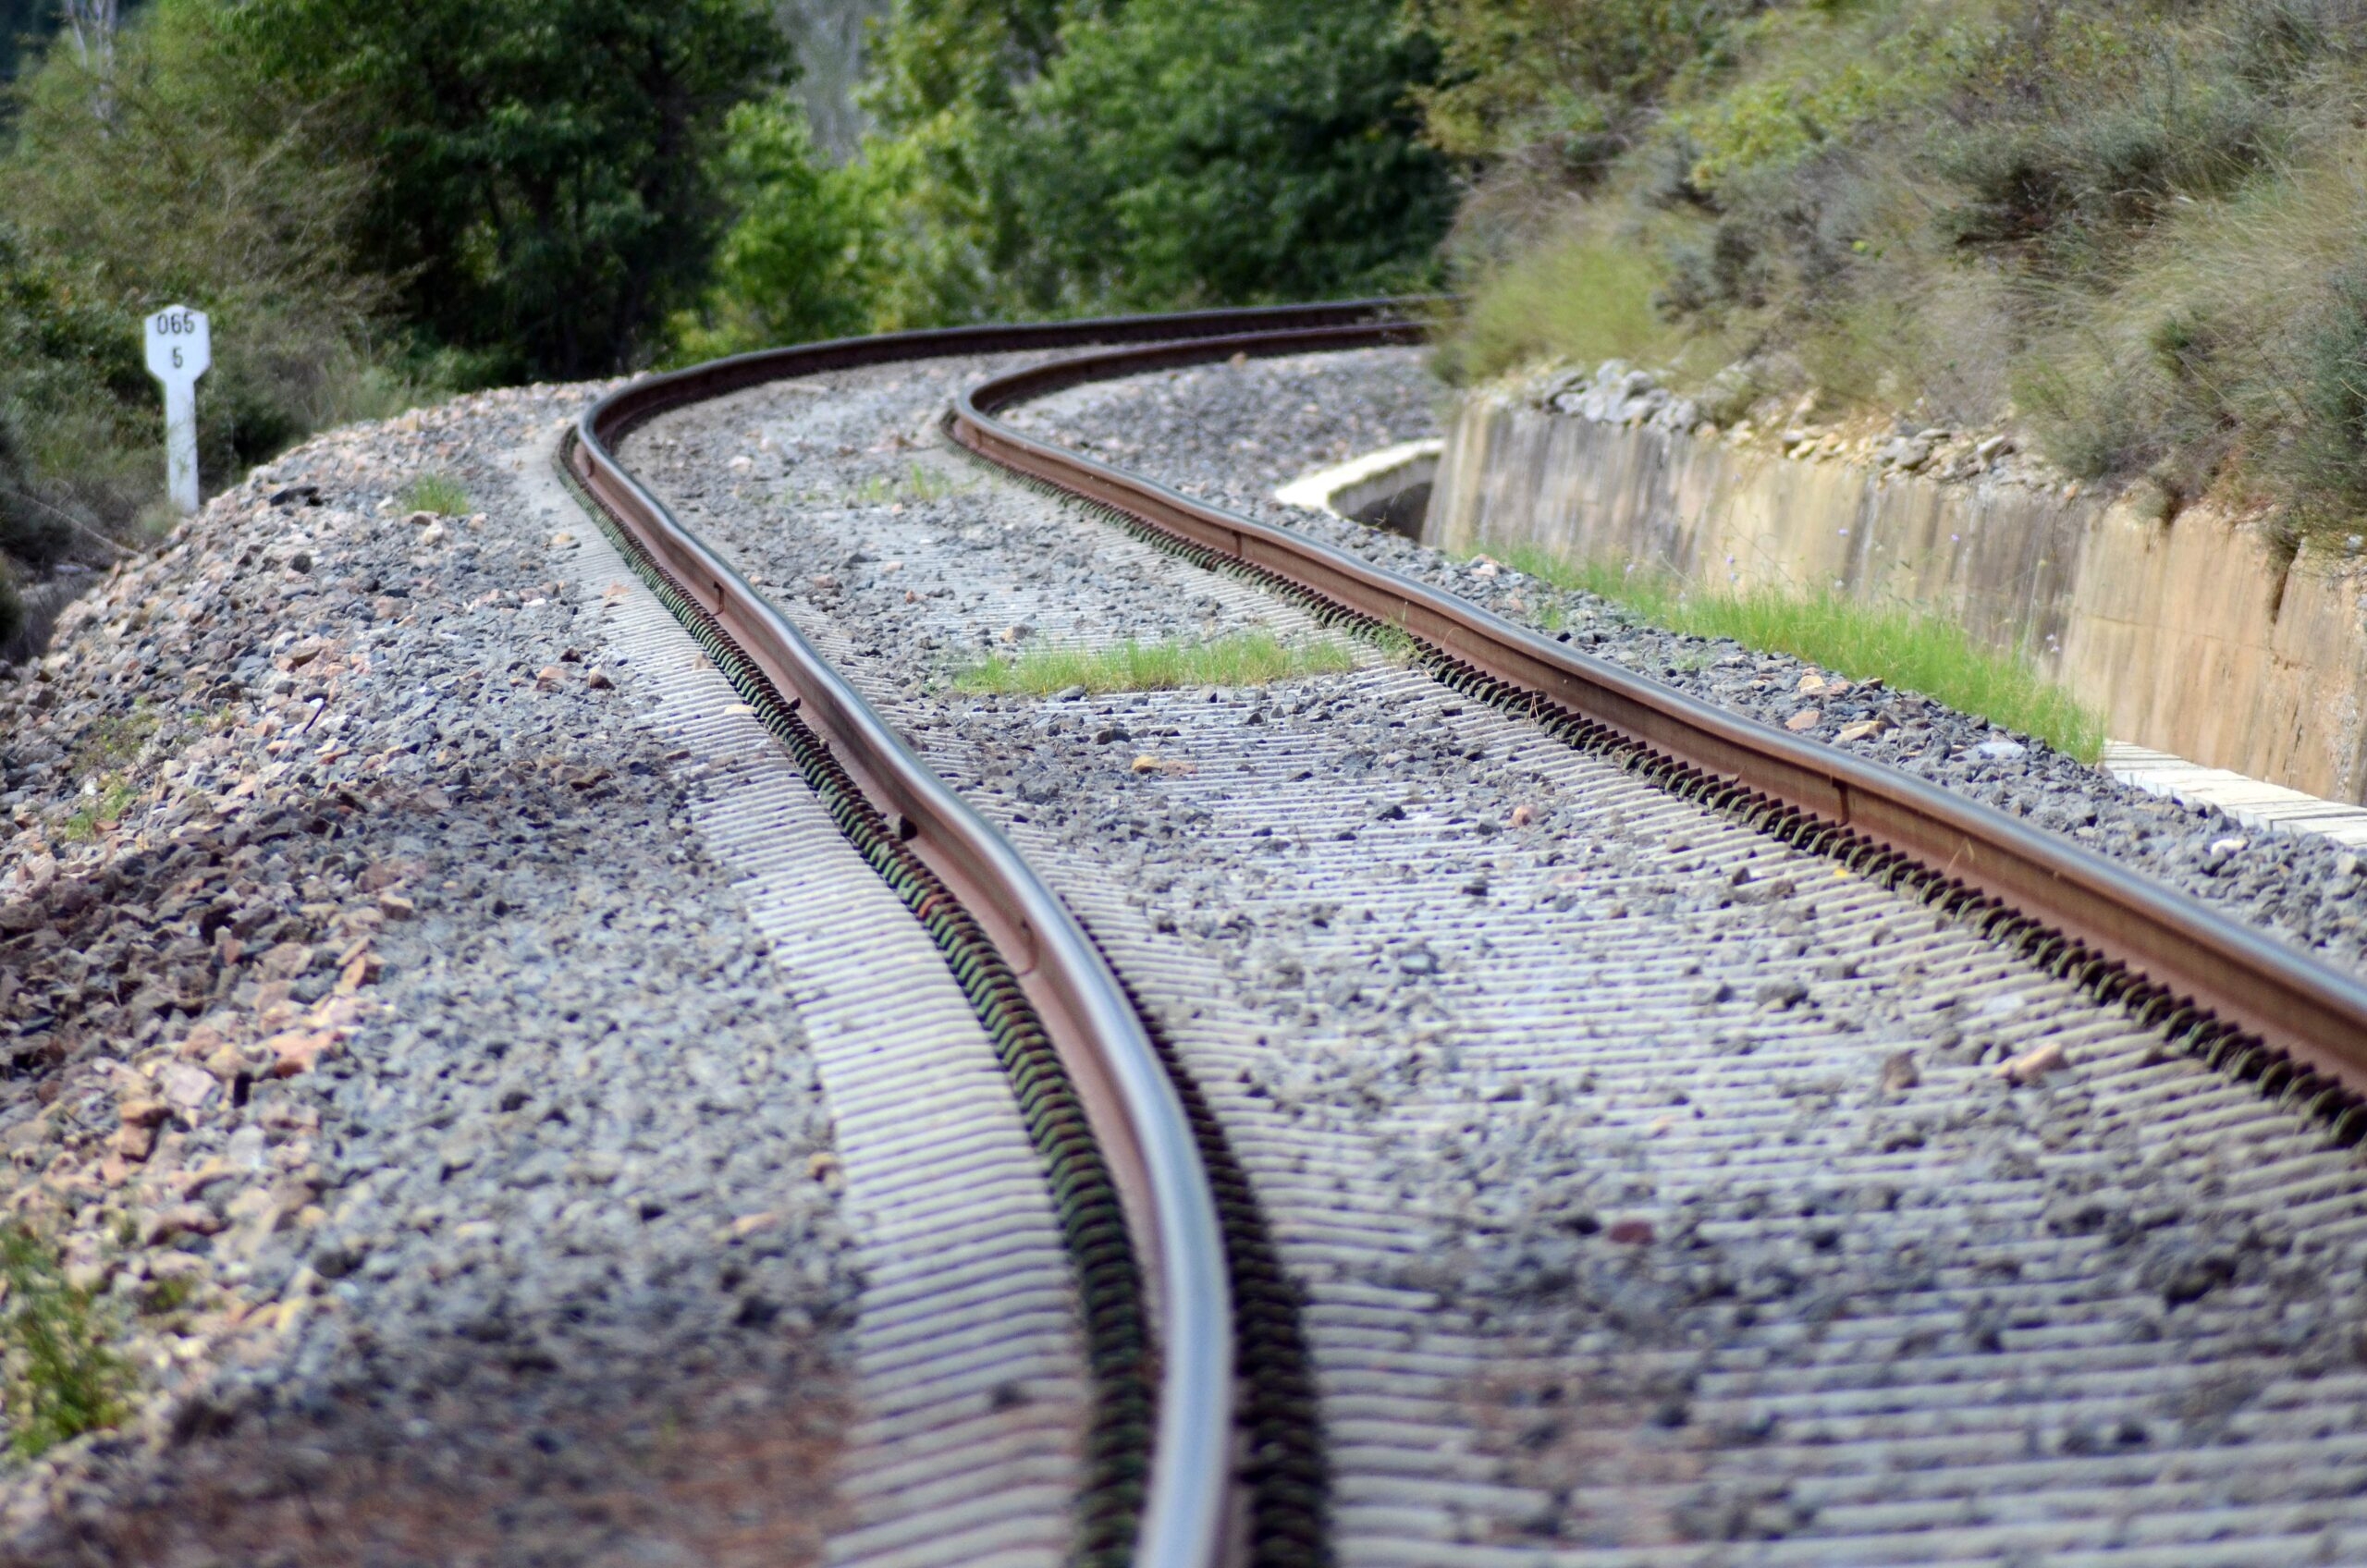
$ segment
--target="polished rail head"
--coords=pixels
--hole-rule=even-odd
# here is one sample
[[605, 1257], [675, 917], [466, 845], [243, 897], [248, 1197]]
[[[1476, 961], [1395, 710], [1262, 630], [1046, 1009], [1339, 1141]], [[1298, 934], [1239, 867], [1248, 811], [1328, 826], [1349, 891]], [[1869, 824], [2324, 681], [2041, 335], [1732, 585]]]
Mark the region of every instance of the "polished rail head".
[[1156, 1426], [1134, 1558], [1137, 1568], [1211, 1568], [1220, 1559], [1233, 1486], [1233, 1336], [1225, 1254], [1202, 1161], [1174, 1089], [1108, 964], [1073, 916], [1004, 839], [920, 761], [877, 714], [724, 558], [683, 525], [618, 461], [614, 447], [632, 430], [662, 411], [787, 377], [925, 358], [1347, 325], [1395, 311], [1392, 301], [1364, 301], [1015, 326], [981, 326], [843, 340], [736, 357], [634, 382], [597, 403], [580, 419], [569, 461], [583, 484], [785, 692], [869, 798], [914, 832], [914, 845], [987, 927], [1024, 986], [1084, 1093], [1095, 1133], [1117, 1170], [1155, 1280], [1160, 1356]]
[[2367, 986], [2077, 845], [1911, 776], [1738, 717], [1504, 620], [1490, 611], [1309, 538], [1189, 498], [1171, 489], [1020, 432], [994, 416], [1002, 409], [1081, 383], [1241, 356], [1263, 357], [1418, 341], [1423, 330], [1414, 322], [1386, 321], [1306, 326], [1084, 355], [1000, 376], [962, 395], [949, 423], [953, 438], [998, 464], [1122, 511], [1170, 535], [1266, 572], [1424, 642], [1491, 678], [1599, 723], [1692, 766], [1856, 832], [2053, 927], [2243, 1029], [2356, 1094], [2367, 1092]]

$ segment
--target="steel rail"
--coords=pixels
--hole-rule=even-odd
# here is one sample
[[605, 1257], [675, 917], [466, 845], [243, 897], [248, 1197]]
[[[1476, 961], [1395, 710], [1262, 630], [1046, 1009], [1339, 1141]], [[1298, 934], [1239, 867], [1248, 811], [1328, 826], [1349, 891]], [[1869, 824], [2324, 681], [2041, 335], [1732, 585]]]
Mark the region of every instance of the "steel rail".
[[1254, 329], [1320, 329], [1368, 319], [1393, 307], [1382, 300], [899, 334], [741, 355], [631, 383], [583, 414], [562, 459], [570, 474], [735, 646], [780, 690], [864, 794], [978, 922], [1014, 972], [1073, 1080], [1124, 1201], [1129, 1229], [1147, 1262], [1158, 1324], [1158, 1402], [1134, 1560], [1138, 1568], [1212, 1568], [1241, 1525], [1234, 1501], [1234, 1337], [1225, 1256], [1207, 1174], [1183, 1107], [1135, 1011], [1088, 936], [1003, 836], [943, 783], [799, 631], [718, 553], [683, 525], [619, 460], [616, 448], [628, 433], [663, 411], [785, 378], [927, 358], [1238, 334]]
[[1419, 341], [1422, 326], [1402, 320], [1305, 325], [1078, 356], [1000, 376], [963, 393], [948, 421], [952, 438], [992, 463], [1114, 509], [1169, 538], [1277, 579], [1327, 603], [1392, 627], [1493, 680], [1598, 725], [1701, 774], [1866, 839], [1947, 883], [1984, 896], [2076, 943], [2066, 973], [2098, 961], [2121, 966], [2170, 994], [2153, 1011], [2228, 1038], [2238, 1029], [2356, 1095], [2367, 1091], [2367, 986], [2075, 844], [1916, 778], [1725, 712], [1311, 538], [1257, 521], [1019, 431], [995, 416], [1002, 410], [1077, 385], [1190, 364]]

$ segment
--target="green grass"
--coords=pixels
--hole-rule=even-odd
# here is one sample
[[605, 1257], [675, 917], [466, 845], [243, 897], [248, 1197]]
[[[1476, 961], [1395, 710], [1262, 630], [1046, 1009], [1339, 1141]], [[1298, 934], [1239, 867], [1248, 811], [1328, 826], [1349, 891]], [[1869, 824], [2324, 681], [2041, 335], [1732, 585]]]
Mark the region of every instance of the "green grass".
[[1079, 686], [1093, 693], [1200, 687], [1243, 687], [1314, 675], [1338, 673], [1355, 668], [1355, 655], [1346, 644], [1331, 640], [1286, 644], [1267, 632], [1245, 632], [1196, 643], [1129, 642], [1104, 649], [1042, 648], [1011, 657], [994, 656], [957, 678], [959, 691], [1005, 694], [1048, 695]]
[[941, 499], [970, 488], [969, 483], [953, 479], [914, 461], [904, 475], [875, 475], [859, 485], [852, 496], [855, 504], [870, 506], [900, 502], [927, 502]]
[[473, 510], [469, 494], [460, 483], [447, 475], [431, 474], [419, 477], [401, 494], [399, 504], [407, 510], [430, 512], [447, 516], [466, 516]]
[[133, 761], [162, 723], [159, 715], [138, 703], [127, 713], [102, 717], [90, 725], [74, 749], [70, 767], [75, 774], [82, 775], [119, 768]]
[[1570, 563], [1531, 549], [1506, 554], [1503, 564], [1565, 590], [1589, 593], [1625, 607], [1649, 622], [1694, 636], [1730, 639], [1751, 650], [1789, 654], [1858, 681], [1878, 677], [1894, 689], [1915, 691], [1961, 711], [2040, 740], [2091, 764], [2101, 754], [2103, 719], [2061, 687], [2042, 680], [2029, 658], [1982, 648], [1952, 621], [1914, 610], [1870, 606], [1831, 594], [1794, 594], [1768, 589], [1738, 594], [1703, 593], [1663, 577], [1604, 562]]
[[6, 1303], [0, 1303], [0, 1359], [5, 1359], [6, 1411], [11, 1446], [29, 1458], [62, 1442], [118, 1423], [129, 1413], [126, 1399], [132, 1369], [113, 1348], [111, 1330], [88, 1291], [76, 1288], [66, 1280], [55, 1247], [40, 1234], [18, 1223], [0, 1231], [0, 1279], [6, 1284]]
[[118, 775], [109, 774], [102, 781], [98, 795], [68, 816], [62, 828], [62, 837], [68, 842], [86, 842], [97, 838], [101, 823], [110, 823], [119, 820], [123, 812], [138, 800], [140, 791]]
[[1656, 259], [1634, 246], [1572, 230], [1539, 244], [1490, 272], [1470, 295], [1459, 328], [1441, 351], [1447, 356], [1441, 368], [1453, 379], [1477, 381], [1525, 363], [1544, 360], [1588, 367], [1613, 357], [1658, 365], [1683, 354], [1688, 335], [1671, 325], [1654, 301], [1665, 282]]

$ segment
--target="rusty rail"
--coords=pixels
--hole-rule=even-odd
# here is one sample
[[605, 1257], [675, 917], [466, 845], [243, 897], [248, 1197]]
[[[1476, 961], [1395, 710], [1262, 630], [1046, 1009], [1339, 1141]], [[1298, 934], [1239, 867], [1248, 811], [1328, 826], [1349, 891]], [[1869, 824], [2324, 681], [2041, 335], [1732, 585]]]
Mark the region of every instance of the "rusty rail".
[[583, 415], [560, 459], [568, 473], [652, 565], [719, 656], [761, 672], [899, 840], [934, 873], [1000, 954], [1058, 1052], [1123, 1201], [1127, 1229], [1152, 1286], [1158, 1389], [1132, 1559], [1138, 1568], [1208, 1568], [1235, 1548], [1244, 1521], [1235, 1494], [1233, 1323], [1226, 1256], [1205, 1169], [1178, 1095], [1122, 987], [1082, 928], [1001, 835], [931, 772], [856, 692], [756, 590], [624, 469], [615, 449], [629, 432], [664, 411], [785, 378], [918, 359], [1239, 334], [1243, 330], [1323, 329], [1373, 318], [1388, 302], [1355, 302], [1012, 326], [982, 326], [858, 338], [738, 356], [632, 383]]
[[[2367, 1089], [2367, 986], [2070, 842], [1906, 774], [1737, 717], [1514, 624], [1463, 600], [1299, 534], [1260, 523], [1017, 431], [994, 416], [1001, 410], [1079, 384], [1239, 356], [1261, 357], [1419, 341], [1421, 326], [1405, 321], [1315, 324], [1075, 357], [997, 378], [964, 394], [949, 420], [953, 439], [996, 464], [1108, 507], [1176, 541], [1269, 576], [1329, 604], [1399, 630], [1438, 655], [1562, 713], [1606, 729], [1719, 785], [1844, 829], [1944, 882], [1988, 898], [2056, 935], [2050, 962], [2093, 984], [2118, 986], [2116, 966], [2152, 985], [2152, 1013], [2194, 1035], [2251, 1035], [2291, 1077], [2313, 1074], [2357, 1096]], [[2346, 1117], [2348, 1133], [2367, 1117]]]
[[932, 357], [1128, 344], [1000, 377], [961, 397], [948, 422], [954, 439], [989, 461], [1110, 508], [1176, 543], [1414, 638], [1440, 666], [1522, 698], [1541, 718], [1610, 734], [1720, 799], [1763, 803], [1877, 850], [1887, 864], [2004, 906], [2051, 932], [2057, 968], [2094, 980], [2098, 966], [2152, 982], [2155, 1015], [2199, 1033], [2250, 1036], [2299, 1074], [2367, 1090], [2367, 986], [2061, 839], [1906, 775], [1725, 713], [1333, 548], [1214, 507], [1023, 434], [994, 417], [1000, 410], [1080, 383], [1193, 363], [1419, 341], [1424, 330], [1378, 300], [1342, 304], [900, 334], [742, 356], [632, 383], [583, 415], [563, 459], [570, 473], [732, 647], [785, 694], [859, 790], [987, 931], [1054, 1039], [1117, 1178], [1136, 1244], [1150, 1263], [1159, 1329], [1158, 1419], [1134, 1561], [1164, 1568], [1209, 1568], [1235, 1543], [1230, 1301], [1205, 1171], [1169, 1083], [1117, 981], [1073, 918], [998, 832], [945, 786], [774, 607], [623, 469], [614, 448], [630, 431], [663, 411], [789, 377]]

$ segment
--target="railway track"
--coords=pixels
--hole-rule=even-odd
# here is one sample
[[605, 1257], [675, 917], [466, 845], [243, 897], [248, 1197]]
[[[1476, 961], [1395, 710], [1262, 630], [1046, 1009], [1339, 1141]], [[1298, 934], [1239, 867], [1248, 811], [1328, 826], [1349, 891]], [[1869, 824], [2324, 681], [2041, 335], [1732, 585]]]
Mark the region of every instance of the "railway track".
[[[2044, 834], [1913, 779], [1735, 719], [1342, 552], [1208, 506], [1011, 423], [1008, 410], [1191, 363], [1367, 350], [1414, 340], [1416, 328], [1349, 307], [917, 335], [761, 354], [636, 384], [586, 414], [564, 459], [634, 561], [787, 751], [848, 841], [922, 922], [1011, 1074], [1077, 1289], [1079, 1555], [1141, 1562], [2312, 1562], [2366, 1554], [2367, 1385], [2357, 1370], [2367, 1189], [2353, 1161], [2367, 989]], [[1009, 631], [1086, 643], [1180, 629], [1346, 638], [1352, 669], [1270, 692], [1137, 693], [1057, 703], [948, 697], [953, 628], [1010, 619]], [[997, 1486], [996, 1460], [930, 1446], [927, 1404], [855, 1462], [897, 1479], [875, 1493], [883, 1516], [939, 1509], [943, 1527], [876, 1535], [845, 1557], [920, 1562]], [[915, 436], [937, 419], [967, 457], [1086, 505], [1059, 512]]]

